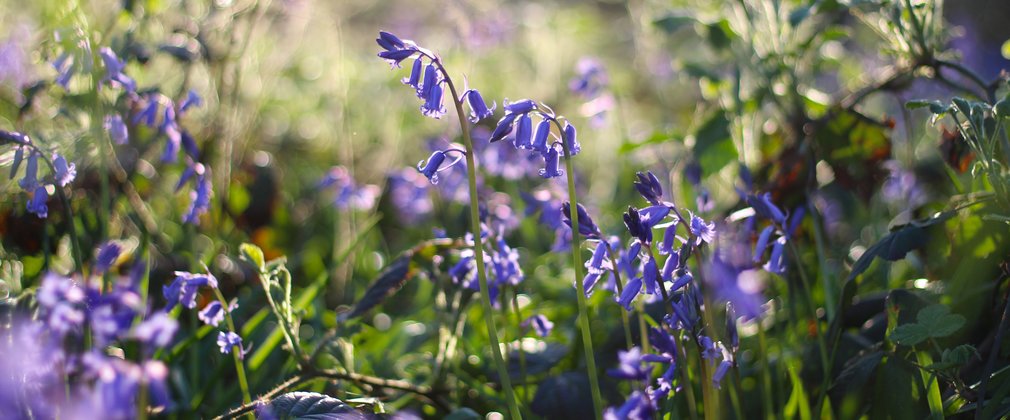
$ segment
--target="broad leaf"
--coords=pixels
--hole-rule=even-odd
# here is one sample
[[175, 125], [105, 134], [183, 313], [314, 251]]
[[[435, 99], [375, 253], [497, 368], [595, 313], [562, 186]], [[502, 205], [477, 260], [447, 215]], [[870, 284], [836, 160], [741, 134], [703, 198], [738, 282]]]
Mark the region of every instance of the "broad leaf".
[[909, 251], [926, 245], [928, 237], [926, 229], [932, 226], [945, 221], [953, 216], [954, 212], [944, 212], [922, 221], [918, 221], [896, 227], [878, 242], [866, 250], [854, 264], [848, 278], [852, 280], [867, 269], [875, 258], [879, 257], [888, 261], [896, 261], [904, 258]]
[[359, 419], [367, 419], [364, 414], [355, 410], [340, 400], [326, 395], [312, 392], [292, 392], [279, 396], [271, 401], [268, 407], [277, 418], [288, 419], [336, 420]]
[[919, 311], [917, 318], [918, 324], [922, 325], [929, 332], [929, 336], [933, 338], [940, 338], [948, 336], [960, 329], [964, 325], [966, 321], [963, 316], [949, 313], [949, 308], [942, 305], [932, 305]]
[[730, 121], [724, 112], [719, 111], [709, 116], [695, 132], [695, 143], [693, 149], [695, 159], [701, 167], [704, 175], [709, 175], [717, 172], [727, 165], [738, 160], [737, 151], [730, 134]]
[[898, 344], [908, 346], [915, 346], [930, 338], [930, 332], [923, 326], [919, 324], [905, 324], [895, 328], [889, 336], [892, 341]]

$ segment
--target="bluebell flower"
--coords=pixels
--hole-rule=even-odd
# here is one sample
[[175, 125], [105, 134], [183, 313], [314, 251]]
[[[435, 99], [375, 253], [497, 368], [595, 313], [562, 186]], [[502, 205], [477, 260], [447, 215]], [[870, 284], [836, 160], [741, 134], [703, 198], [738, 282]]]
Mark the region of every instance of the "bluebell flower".
[[149, 127], [154, 128], [156, 122], [159, 105], [156, 94], [148, 94], [146, 97], [146, 103], [140, 111], [133, 117], [132, 122], [134, 124], [143, 123]]
[[51, 64], [58, 74], [54, 81], [65, 89], [69, 89], [69, 82], [74, 73], [76, 65], [75, 61], [69, 53], [64, 52]]
[[[579, 220], [579, 225], [578, 230], [580, 234], [589, 239], [596, 239], [600, 238], [600, 232], [599, 228], [595, 223], [584, 206], [578, 203], [576, 210]], [[566, 201], [561, 204], [561, 211], [564, 223], [570, 228], [572, 227], [571, 218], [571, 207], [570, 202]]]
[[507, 114], [524, 114], [529, 112], [536, 108], [536, 104], [533, 100], [529, 99], [522, 99], [512, 102], [508, 101], [506, 98], [503, 102], [503, 107]]
[[423, 59], [419, 57], [415, 59], [415, 60], [412, 66], [411, 72], [409, 76], [401, 79], [401, 83], [402, 83], [411, 87], [416, 91], [414, 92], [420, 91], [421, 87], [420, 86], [423, 69]]
[[679, 270], [679, 272], [670, 289], [671, 293], [679, 290], [689, 284], [693, 279], [693, 275], [685, 269]]
[[712, 211], [715, 207], [715, 202], [711, 200], [710, 193], [708, 189], [704, 187], [700, 187], [696, 200], [697, 212], [704, 213]]
[[388, 51], [393, 51], [405, 48], [406, 44], [402, 40], [396, 36], [388, 32], [380, 31], [379, 36], [376, 41], [381, 47]]
[[566, 121], [563, 132], [563, 138], [567, 151], [569, 157], [572, 157], [581, 152], [581, 146], [577, 139], [577, 134], [574, 126]]
[[748, 205], [752, 207], [758, 215], [770, 220], [780, 226], [784, 225], [786, 220], [786, 216], [771, 200], [771, 196], [768, 192], [759, 196], [757, 195], [748, 195], [746, 199]]
[[390, 201], [399, 219], [408, 224], [415, 224], [429, 217], [434, 208], [428, 187], [430, 181], [413, 168], [404, 168], [404, 169], [392, 172], [387, 175], [388, 188]]
[[649, 202], [654, 205], [662, 205], [663, 190], [659, 180], [650, 170], [647, 173], [637, 172], [634, 185], [639, 194]]
[[732, 361], [724, 360], [719, 363], [719, 364], [714, 373], [712, 378], [713, 386], [717, 389], [721, 389], [721, 381], [729, 370], [732, 365]]
[[725, 250], [719, 250], [712, 254], [704, 279], [717, 301], [732, 303], [734, 310], [747, 319], [758, 317], [764, 312], [762, 306], [767, 300], [762, 295], [763, 284], [757, 272], [751, 268], [751, 263], [745, 254], [737, 261]]
[[49, 197], [45, 186], [39, 185], [35, 189], [31, 198], [28, 202], [26, 207], [27, 211], [34, 214], [40, 218], [47, 218], [48, 214], [48, 209], [47, 202]]
[[735, 352], [739, 347], [739, 337], [737, 323], [738, 318], [732, 304], [728, 302], [726, 305], [726, 322], [727, 338], [730, 344], [731, 351]]
[[658, 398], [664, 398], [672, 392], [677, 366], [676, 362], [678, 352], [675, 340], [670, 334], [663, 330], [658, 328], [652, 327], [649, 331], [649, 341], [658, 354], [648, 354], [642, 356], [644, 361], [651, 363], [667, 364], [667, 368], [661, 376], [656, 380], [659, 386], [652, 395]]
[[425, 89], [427, 92], [424, 103], [421, 105], [420, 109], [424, 115], [436, 119], [440, 119], [447, 111], [443, 104], [443, 91], [440, 83], [436, 83], [435, 85]]
[[524, 326], [531, 326], [535, 332], [539, 337], [547, 337], [553, 329], [554, 325], [547, 317], [541, 314], [530, 316], [521, 324]]
[[591, 258], [584, 265], [587, 269], [588, 272], [602, 273], [609, 268], [609, 261], [607, 260], [608, 252], [608, 247], [606, 241], [600, 240], [595, 248]]
[[681, 330], [692, 331], [700, 318], [698, 311], [699, 303], [701, 300], [697, 287], [690, 287], [683, 293], [679, 295], [679, 299], [671, 300], [671, 305], [672, 313], [666, 316], [664, 320], [673, 330]]
[[134, 328], [132, 335], [146, 345], [156, 348], [163, 348], [170, 344], [174, 335], [178, 329], [178, 322], [174, 319], [164, 312], [157, 312], [149, 317]]
[[545, 168], [541, 169], [539, 172], [540, 176], [544, 178], [551, 178], [563, 176], [564, 171], [558, 168], [560, 164], [559, 159], [559, 151], [554, 147], [548, 147], [547, 152], [543, 154]]
[[14, 131], [10, 131], [0, 130], [0, 145], [11, 143], [22, 145], [27, 145], [32, 143], [30, 138], [26, 135], [22, 133]]
[[647, 381], [649, 378], [649, 370], [642, 363], [642, 356], [641, 349], [636, 346], [626, 351], [622, 350], [618, 350], [618, 355], [619, 363], [618, 368], [612, 369], [608, 369], [607, 374], [612, 377], [623, 380], [642, 381]]
[[190, 157], [194, 159], [199, 159], [200, 155], [199, 150], [194, 138], [192, 136], [187, 130], [181, 130], [179, 133], [179, 139], [186, 153]]
[[634, 277], [625, 284], [617, 302], [628, 311], [631, 311], [631, 304], [640, 293], [643, 285], [643, 277]]
[[646, 395], [639, 391], [634, 391], [622, 405], [618, 407], [608, 407], [603, 414], [603, 420], [648, 420], [652, 419], [656, 410], [654, 404]]
[[213, 193], [211, 179], [205, 174], [197, 176], [194, 190], [190, 191], [190, 205], [183, 218], [183, 223], [198, 224], [200, 216], [208, 212], [210, 207], [210, 200]]
[[111, 139], [115, 144], [120, 145], [127, 144], [129, 140], [129, 135], [128, 130], [122, 118], [119, 114], [112, 114], [107, 116], [103, 124]]
[[665, 255], [674, 253], [674, 240], [677, 239], [677, 230], [679, 222], [679, 219], [665, 228], [663, 239], [657, 248], [661, 255]]
[[[438, 173], [448, 169], [455, 165], [465, 153], [461, 150], [453, 148], [442, 151], [439, 150], [432, 153], [425, 164], [423, 160], [417, 163], [417, 170], [423, 174], [433, 184], [438, 184], [439, 180]], [[446, 165], [443, 165], [448, 153], [455, 152], [460, 155], [453, 161]]]
[[465, 249], [460, 252], [460, 260], [449, 269], [448, 274], [453, 279], [454, 283], [464, 285], [465, 288], [473, 279], [476, 272], [476, 265], [474, 255], [474, 251], [471, 249]]
[[237, 302], [233, 300], [226, 309], [219, 301], [215, 300], [207, 304], [198, 314], [198, 318], [206, 324], [216, 327], [225, 319], [225, 315], [235, 310], [238, 306]]
[[438, 70], [433, 63], [429, 63], [425, 68], [425, 70], [420, 88], [417, 92], [418, 97], [423, 100], [426, 100], [430, 95], [431, 89], [440, 83], [440, 76]]
[[795, 208], [790, 217], [788, 227], [785, 233], [785, 237], [791, 237], [795, 234], [805, 215], [806, 209], [805, 205], [801, 204]]
[[76, 178], [76, 165], [72, 163], [68, 163], [66, 159], [63, 156], [53, 153], [53, 164], [56, 172], [55, 172], [54, 176], [56, 184], [61, 187], [65, 186], [71, 182]]
[[107, 242], [99, 247], [95, 260], [93, 271], [97, 274], [106, 273], [118, 259], [122, 251], [122, 247], [118, 244], [114, 242]]
[[163, 287], [163, 294], [167, 301], [166, 310], [171, 310], [175, 305], [180, 303], [184, 306], [191, 309], [196, 306], [196, 299], [197, 293], [201, 287], [218, 288], [218, 282], [215, 276], [209, 273], [203, 274], [175, 271], [175, 278], [170, 284]]
[[551, 121], [545, 118], [538, 124], [534, 135], [531, 144], [532, 149], [543, 154], [547, 152], [548, 146], [548, 139], [551, 128]]
[[581, 57], [576, 64], [576, 76], [569, 81], [569, 89], [585, 99], [591, 99], [599, 95], [604, 88], [606, 88], [608, 81], [606, 70], [603, 65], [598, 59], [591, 57]]
[[27, 159], [25, 173], [24, 177], [20, 180], [19, 185], [23, 190], [30, 192], [34, 191], [40, 186], [37, 175], [38, 173], [38, 153], [33, 150], [29, 152], [29, 155]]
[[623, 215], [624, 223], [630, 234], [645, 245], [651, 244], [653, 237], [651, 227], [646, 223], [644, 223], [638, 210], [632, 207], [629, 207], [628, 211]]
[[767, 263], [762, 267], [768, 272], [779, 275], [784, 275], [786, 271], [786, 265], [784, 255], [784, 249], [786, 242], [786, 237], [780, 237], [775, 242], [772, 247], [771, 255]]
[[763, 229], [757, 240], [753, 253], [752, 260], [755, 264], [756, 263], [760, 262], [763, 258], [764, 253], [772, 234], [775, 230], [775, 228], [772, 224]]
[[532, 119], [528, 113], [519, 117], [514, 140], [514, 145], [516, 148], [529, 150], [533, 148], [532, 127]]
[[99, 53], [103, 61], [105, 68], [105, 75], [102, 81], [114, 87], [119, 87], [131, 92], [136, 91], [136, 82], [131, 78], [123, 73], [125, 67], [125, 63], [121, 61], [111, 48], [106, 47], [102, 47]]
[[497, 123], [495, 128], [489, 138], [489, 143], [493, 143], [504, 139], [512, 130], [515, 120], [520, 115], [512, 113], [507, 113]]
[[217, 343], [222, 354], [230, 354], [236, 346], [238, 349], [240, 358], [243, 358], [251, 348], [247, 349], [242, 347], [242, 339], [239, 335], [232, 331], [224, 332], [223, 331], [218, 334]]
[[658, 293], [659, 284], [657, 280], [658, 268], [654, 258], [648, 258], [645, 262], [642, 272], [644, 288], [647, 294], [654, 295]]
[[669, 254], [663, 266], [661, 274], [663, 281], [668, 282], [673, 281], [673, 275], [674, 271], [680, 268], [680, 257], [678, 252], [674, 252]]
[[468, 105], [470, 106], [471, 112], [469, 120], [473, 123], [477, 123], [481, 120], [492, 116], [496, 105], [493, 101], [489, 109], [480, 93], [475, 89], [469, 89], [463, 94], [466, 98]]
[[201, 97], [193, 90], [189, 90], [186, 98], [179, 103], [178, 108], [178, 113], [181, 115], [186, 112], [189, 108], [201, 106], [203, 102]]
[[714, 223], [709, 223], [696, 215], [691, 215], [690, 232], [696, 237], [695, 246], [705, 243], [712, 243], [715, 237], [715, 227]]
[[[644, 227], [650, 230], [662, 222], [670, 212], [671, 208], [666, 205], [654, 205], [656, 206], [651, 206], [638, 210], [640, 220]], [[674, 220], [675, 225], [679, 220]]]

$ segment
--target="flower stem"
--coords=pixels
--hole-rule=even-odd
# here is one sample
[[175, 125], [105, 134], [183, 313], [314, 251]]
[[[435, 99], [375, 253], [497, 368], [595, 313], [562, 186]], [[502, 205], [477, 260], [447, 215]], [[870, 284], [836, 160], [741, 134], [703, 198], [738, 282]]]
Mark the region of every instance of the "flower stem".
[[481, 297], [483, 305], [485, 322], [491, 346], [491, 351], [501, 384], [504, 391], [511, 419], [521, 419], [522, 417], [515, 399], [514, 393], [501, 352], [497, 329], [494, 322], [484, 261], [479, 204], [476, 177], [476, 166], [473, 146], [467, 119], [462, 107], [462, 103], [453, 83], [446, 73], [440, 61], [436, 59], [434, 61], [440, 69], [450, 90], [460, 125], [465, 148], [469, 189], [471, 224], [471, 229], [474, 242], [474, 251]]
[[596, 417], [602, 419], [603, 403], [599, 387], [597, 371], [595, 364], [595, 353], [593, 347], [586, 299], [584, 291], [583, 278], [581, 271], [582, 265], [579, 229], [577, 194], [575, 186], [574, 167], [569, 148], [568, 142], [561, 142], [564, 149], [569, 195], [572, 238], [572, 251], [578, 309], [578, 319], [581, 330], [587, 369]]
[[518, 344], [519, 342], [518, 355], [520, 370], [520, 378], [522, 385], [522, 400], [525, 405], [529, 406], [529, 392], [527, 378], [527, 372], [525, 352], [523, 344], [524, 335], [522, 333], [522, 325], [521, 327], [522, 318], [518, 301], [518, 290], [514, 290], [512, 296], [511, 302], [513, 307], [514, 316], [516, 324], [516, 328], [519, 333]]
[[[241, 345], [234, 345], [231, 351], [235, 365], [236, 373], [243, 398], [243, 403], [247, 404], [252, 401], [242, 359], [242, 350]], [[238, 331], [228, 308], [228, 303], [219, 289], [214, 288], [215, 296], [222, 306], [225, 316], [227, 326], [230, 331]], [[249, 418], [253, 418], [251, 413]]]

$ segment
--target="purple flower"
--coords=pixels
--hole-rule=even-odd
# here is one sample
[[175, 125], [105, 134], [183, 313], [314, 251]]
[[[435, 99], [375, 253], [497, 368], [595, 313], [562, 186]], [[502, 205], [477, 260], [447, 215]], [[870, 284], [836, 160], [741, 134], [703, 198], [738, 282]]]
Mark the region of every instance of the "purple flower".
[[546, 316], [538, 314], [528, 318], [521, 324], [525, 327], [531, 326], [535, 332], [539, 337], [547, 337], [553, 329], [554, 325]]
[[216, 340], [222, 354], [227, 354], [231, 353], [234, 347], [238, 347], [240, 358], [244, 358], [245, 354], [250, 350], [242, 348], [242, 338], [234, 332], [229, 331], [225, 332], [220, 332]]
[[122, 247], [114, 242], [108, 242], [99, 247], [95, 260], [93, 271], [97, 274], [99, 274], [107, 272], [119, 257], [122, 251]]
[[663, 266], [661, 274], [663, 281], [668, 282], [673, 281], [673, 272], [679, 268], [680, 268], [680, 256], [678, 252], [672, 252], [667, 258]]
[[764, 287], [756, 270], [750, 269], [750, 261], [745, 258], [740, 258], [744, 261], [734, 261], [730, 252], [720, 250], [715, 252], [710, 261], [704, 279], [717, 301], [732, 303], [734, 310], [738, 312], [740, 316], [750, 319], [760, 316], [763, 312], [762, 306], [766, 301], [761, 292]]
[[644, 174], [641, 172], [636, 172], [636, 180], [634, 183], [636, 190], [649, 202], [654, 205], [662, 205], [663, 190], [659, 180], [651, 171]]
[[602, 63], [598, 59], [591, 57], [581, 57], [576, 64], [576, 76], [569, 81], [569, 89], [585, 99], [591, 99], [599, 95], [604, 88], [608, 85], [608, 77], [605, 69]]
[[566, 123], [563, 132], [563, 139], [567, 149], [568, 157], [576, 156], [581, 150], [581, 146], [577, 139], [577, 135], [575, 127], [566, 121]]
[[25, 174], [23, 178], [20, 180], [19, 185], [22, 189], [29, 192], [34, 191], [40, 186], [37, 176], [38, 170], [38, 153], [34, 151], [30, 151], [26, 164]]
[[503, 139], [512, 131], [513, 125], [519, 114], [508, 113], [499, 120], [489, 139], [489, 143], [493, 143]]
[[559, 151], [554, 147], [548, 147], [547, 152], [543, 154], [545, 167], [539, 171], [540, 176], [544, 178], [552, 178], [562, 176], [565, 172], [559, 169]]
[[420, 87], [421, 77], [423, 66], [423, 60], [421, 57], [417, 57], [412, 65], [412, 69], [409, 77], [401, 79], [402, 83], [412, 87], [416, 91], [420, 91]]
[[752, 261], [756, 263], [760, 262], [763, 258], [764, 253], [773, 232], [774, 234], [775, 226], [770, 225], [763, 229], [756, 243], [753, 254]]
[[183, 218], [183, 223], [199, 224], [199, 217], [207, 212], [210, 207], [210, 199], [213, 194], [211, 180], [206, 174], [200, 175], [196, 178], [196, 184], [194, 190], [190, 192], [190, 205]]
[[528, 113], [520, 116], [516, 130], [514, 141], [514, 145], [516, 148], [529, 150], [533, 148], [532, 137], [532, 119]]
[[196, 306], [196, 296], [199, 288], [204, 286], [217, 289], [218, 285], [217, 279], [211, 273], [203, 274], [196, 274], [187, 272], [175, 271], [176, 278], [170, 284], [163, 287], [163, 294], [167, 301], [166, 310], [171, 310], [176, 304], [181, 303], [186, 307], [191, 309]]
[[[600, 231], [598, 227], [590, 216], [587, 210], [580, 204], [578, 204], [576, 210], [579, 221], [579, 225], [578, 230], [580, 234], [590, 239], [596, 239], [600, 238]], [[561, 211], [564, 223], [570, 228], [572, 227], [571, 216], [571, 206], [570, 202], [566, 201], [561, 205]]]
[[159, 105], [157, 98], [157, 94], [149, 94], [145, 96], [146, 105], [133, 117], [132, 122], [134, 124], [142, 122], [149, 127], [154, 128], [156, 122]]
[[783, 226], [786, 220], [786, 216], [771, 200], [771, 196], [768, 192], [760, 196], [754, 195], [748, 195], [746, 198], [747, 203], [754, 209], [757, 214], [772, 221], [779, 226]]
[[178, 328], [178, 322], [174, 319], [164, 312], [159, 312], [150, 316], [145, 320], [134, 328], [133, 333], [134, 337], [147, 345], [157, 348], [162, 348], [170, 344], [173, 337]]
[[702, 243], [712, 243], [715, 237], [715, 227], [714, 223], [708, 223], [704, 220], [696, 215], [692, 215], [690, 225], [690, 233], [696, 237], [695, 244], [696, 246]]
[[480, 93], [475, 89], [470, 89], [463, 93], [471, 109], [471, 112], [469, 120], [473, 123], [477, 123], [481, 120], [492, 116], [496, 105], [493, 101], [489, 109]]
[[625, 225], [631, 235], [636, 238], [642, 243], [646, 245], [651, 244], [653, 237], [650, 225], [643, 220], [639, 211], [633, 207], [629, 207], [628, 210], [623, 217]]
[[39, 218], [47, 218], [48, 214], [48, 208], [47, 204], [48, 198], [48, 192], [44, 186], [39, 185], [35, 189], [31, 198], [28, 202], [26, 207], [27, 211], [34, 214]]
[[534, 150], [543, 154], [547, 152], [548, 148], [547, 143], [551, 128], [551, 121], [545, 118], [538, 124], [530, 147]]
[[529, 99], [521, 99], [514, 102], [509, 102], [507, 98], [503, 102], [503, 107], [507, 114], [524, 114], [536, 108], [536, 104], [533, 100]]
[[643, 285], [643, 281], [642, 277], [634, 277], [625, 285], [617, 302], [628, 311], [631, 311], [631, 304], [640, 293]]
[[644, 381], [648, 380], [650, 370], [642, 365], [642, 356], [640, 348], [636, 346], [626, 351], [622, 350], [618, 351], [619, 364], [618, 368], [608, 370], [607, 374], [612, 377], [623, 380]]
[[[433, 184], [438, 184], [439, 181], [438, 172], [446, 170], [454, 166], [465, 153], [461, 150], [452, 148], [443, 151], [439, 150], [435, 151], [428, 159], [426, 164], [423, 160], [417, 163], [417, 170], [423, 174]], [[443, 164], [449, 152], [455, 152], [461, 155], [447, 165], [443, 165]]]
[[62, 336], [70, 332], [80, 331], [85, 321], [85, 313], [71, 305], [67, 303], [58, 303], [52, 310], [48, 317], [48, 327]]
[[653, 395], [659, 398], [665, 398], [673, 389], [673, 382], [676, 371], [677, 347], [673, 337], [668, 333], [661, 329], [653, 327], [649, 331], [649, 340], [658, 354], [647, 354], [642, 357], [646, 362], [655, 363], [666, 364], [667, 368], [664, 372], [657, 380], [659, 386]]
[[61, 187], [65, 186], [71, 182], [76, 178], [76, 165], [72, 163], [68, 163], [66, 159], [63, 156], [53, 153], [53, 164], [56, 172], [55, 172], [54, 176], [56, 184]]
[[104, 123], [104, 127], [108, 132], [113, 142], [119, 145], [127, 144], [129, 140], [129, 135], [128, 130], [122, 118], [119, 114], [112, 114], [107, 116]]
[[446, 109], [443, 105], [443, 91], [440, 83], [436, 83], [435, 85], [425, 89], [427, 94], [424, 98], [424, 102], [421, 106], [420, 109], [424, 115], [435, 119], [439, 119], [446, 114]]
[[200, 96], [193, 90], [189, 90], [185, 99], [178, 105], [179, 109], [178, 112], [180, 115], [186, 112], [190, 108], [196, 106], [201, 106], [203, 102]]
[[649, 420], [653, 418], [656, 410], [654, 403], [646, 395], [639, 391], [634, 391], [625, 402], [625, 403], [618, 407], [608, 407], [603, 414], [603, 420]]
[[768, 272], [779, 275], [784, 275], [786, 271], [786, 266], [784, 256], [784, 249], [786, 242], [786, 237], [780, 237], [773, 245], [771, 255], [767, 263], [762, 267]]
[[65, 89], [69, 89], [69, 82], [74, 73], [75, 65], [75, 61], [69, 53], [64, 52], [51, 64], [58, 74], [54, 81]]
[[204, 307], [205, 308], [198, 313], [198, 318], [205, 323], [212, 326], [217, 327], [222, 320], [223, 322], [225, 315], [225, 310], [219, 301], [212, 301]]
[[131, 78], [123, 73], [125, 66], [125, 62], [121, 61], [112, 49], [107, 47], [100, 48], [100, 55], [103, 61], [105, 68], [105, 75], [102, 81], [114, 87], [123, 88], [131, 93], [136, 90], [136, 82]]

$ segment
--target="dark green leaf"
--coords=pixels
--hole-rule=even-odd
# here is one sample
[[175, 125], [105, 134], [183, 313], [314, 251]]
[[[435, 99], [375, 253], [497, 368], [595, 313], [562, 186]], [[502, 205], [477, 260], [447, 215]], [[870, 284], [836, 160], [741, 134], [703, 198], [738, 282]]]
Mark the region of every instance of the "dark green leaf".
[[695, 158], [701, 167], [704, 175], [709, 175], [717, 172], [727, 165], [738, 160], [738, 155], [730, 134], [730, 121], [724, 112], [718, 111], [709, 116], [695, 132], [695, 143], [693, 149]]
[[903, 325], [900, 325], [892, 331], [889, 337], [892, 341], [898, 344], [908, 346], [914, 346], [919, 344], [926, 340], [930, 337], [930, 332], [923, 326], [919, 324], [907, 324]]
[[383, 271], [367, 290], [364, 295], [357, 303], [351, 312], [341, 315], [340, 320], [345, 320], [357, 317], [378, 305], [388, 297], [393, 294], [401, 288], [411, 276], [411, 255], [401, 255], [388, 266]]
[[290, 392], [274, 399], [270, 402], [269, 406], [275, 416], [282, 419], [342, 420], [347, 419], [367, 419], [364, 414], [355, 410], [338, 399], [314, 392]]
[[928, 238], [926, 229], [932, 226], [945, 221], [953, 216], [954, 212], [942, 212], [931, 218], [896, 227], [878, 242], [866, 250], [854, 264], [848, 278], [853, 279], [866, 270], [870, 265], [875, 257], [879, 257], [888, 261], [896, 261], [904, 258], [909, 251], [925, 245]]
[[919, 311], [917, 318], [918, 324], [922, 325], [928, 332], [930, 337], [935, 338], [941, 338], [951, 335], [962, 327], [966, 321], [963, 316], [949, 313], [949, 308], [942, 305], [932, 305]]
[[849, 361], [833, 383], [831, 391], [832, 395], [844, 396], [852, 392], [863, 389], [870, 380], [884, 357], [884, 353], [878, 350], [857, 357]]

